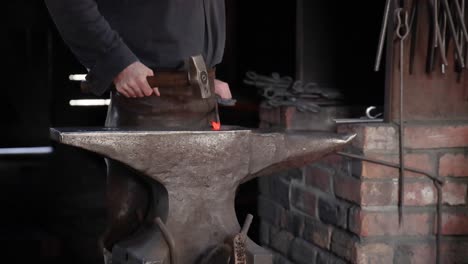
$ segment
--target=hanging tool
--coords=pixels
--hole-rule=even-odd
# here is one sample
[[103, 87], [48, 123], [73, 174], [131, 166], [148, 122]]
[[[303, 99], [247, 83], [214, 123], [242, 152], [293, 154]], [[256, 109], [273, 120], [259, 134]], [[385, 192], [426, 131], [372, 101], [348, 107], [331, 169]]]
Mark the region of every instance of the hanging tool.
[[[456, 12], [455, 12], [459, 21], [459, 27], [461, 30], [462, 39], [463, 37], [465, 40], [465, 42], [468, 42], [468, 34], [464, 21], [464, 15], [462, 11], [462, 9], [459, 3], [458, 4], [458, 0], [454, 0], [453, 2], [455, 7]], [[464, 1], [463, 4], [464, 6]]]
[[[455, 12], [458, 19], [458, 29], [456, 41], [460, 47], [462, 51], [462, 58], [455, 58], [458, 60], [464, 60], [464, 56], [463, 55], [465, 52], [465, 42], [468, 42], [468, 33], [465, 25], [464, 18], [464, 13], [465, 12], [461, 11], [465, 9], [465, 5], [464, 0], [462, 0], [462, 2], [460, 6], [459, 0], [454, 0], [453, 3], [454, 1]], [[461, 82], [461, 74], [463, 69], [460, 66], [457, 70], [457, 82]]]
[[414, 60], [417, 41], [418, 18], [419, 14], [419, 0], [413, 0], [411, 10], [410, 27], [411, 33], [411, 37], [410, 41], [411, 41], [410, 47], [409, 64], [409, 73], [413, 75], [414, 67]]
[[[446, 54], [445, 37], [445, 29], [443, 34], [440, 28], [439, 21], [445, 21], [445, 15], [439, 16], [440, 7], [439, 9], [440, 2], [437, 0], [429, 0], [428, 3], [429, 13], [430, 17], [434, 23], [430, 24], [434, 26], [430, 30], [430, 41], [432, 42], [429, 47], [431, 53], [428, 52], [428, 56], [430, 54], [435, 57], [435, 53], [436, 47], [440, 53], [440, 57], [442, 61], [441, 65], [441, 69], [442, 73], [445, 73], [445, 69], [448, 65], [448, 62]], [[431, 72], [434, 67], [434, 57], [427, 57], [429, 58], [427, 62], [426, 69], [427, 72]]]
[[407, 11], [402, 8], [398, 8], [396, 11], [396, 21], [397, 19], [396, 36], [398, 37], [400, 44], [400, 85], [400, 98], [399, 102], [400, 106], [399, 113], [399, 158], [400, 162], [399, 177], [399, 224], [401, 225], [403, 218], [404, 192], [404, 170], [405, 166], [404, 159], [404, 125], [403, 121], [404, 107], [403, 109], [404, 102], [403, 98], [404, 94], [404, 42], [409, 34], [408, 15]]
[[[437, 42], [440, 54], [440, 56], [442, 60], [441, 70], [443, 74], [445, 74], [445, 70], [448, 65], [449, 65], [448, 62], [446, 54], [445, 40], [445, 30], [446, 32], [445, 28], [442, 35], [439, 21], [445, 21], [444, 16], [437, 16], [437, 22], [435, 25], [436, 34], [437, 38]], [[439, 3], [441, 3], [437, 0], [435, 0], [434, 4], [434, 8], [438, 11], [436, 12], [439, 13]]]
[[374, 69], [375, 72], [379, 71], [382, 55], [383, 48], [388, 24], [388, 19], [390, 10], [391, 2], [393, 0], [386, 0], [386, 2], [384, 10], [384, 14], [383, 18], [382, 23], [379, 40], [377, 51], [376, 59]]
[[456, 35], [457, 37], [454, 21], [452, 16], [450, 7], [448, 3], [448, 0], [441, 0], [443, 9], [448, 21], [448, 24], [451, 35], [454, 40], [454, 44], [457, 56], [458, 56], [460, 65], [463, 68], [465, 68], [464, 58], [463, 57], [461, 48], [459, 44], [456, 40]]
[[[465, 46], [464, 51], [465, 54], [463, 55], [465, 55], [464, 60], [467, 61], [468, 61], [468, 42]], [[462, 0], [462, 9], [464, 15], [465, 13], [465, 0]], [[464, 17], [464, 22], [466, 26], [466, 20], [467, 20], [465, 16]]]
[[438, 19], [439, 5], [439, 1], [437, 0], [433, 0], [433, 27], [434, 31], [433, 36], [433, 40], [434, 48], [437, 48], [438, 46], [437, 39], [437, 35], [436, 33], [438, 25]]
[[373, 113], [372, 115], [372, 111], [377, 109], [377, 107], [375, 106], [368, 106], [370, 107], [366, 108], [366, 118], [371, 119], [376, 119], [382, 116], [384, 114], [380, 112], [374, 115]]
[[430, 21], [429, 22], [429, 28], [428, 47], [427, 51], [426, 68], [426, 73], [430, 74], [434, 69], [435, 53], [435, 48], [437, 47], [436, 38], [435, 39], [436, 33], [436, 28], [437, 24], [436, 17], [434, 10], [436, 9], [434, 0], [429, 0], [428, 3], [428, 13]]

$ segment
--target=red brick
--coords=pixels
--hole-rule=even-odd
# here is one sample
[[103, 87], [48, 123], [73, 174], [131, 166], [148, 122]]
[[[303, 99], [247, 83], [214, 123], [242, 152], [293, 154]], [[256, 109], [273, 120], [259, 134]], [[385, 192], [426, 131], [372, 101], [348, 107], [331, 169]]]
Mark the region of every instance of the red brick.
[[372, 244], [366, 244], [357, 246], [356, 251], [356, 264], [367, 264], [371, 263], [388, 264], [394, 264], [394, 251], [392, 247], [386, 244], [380, 243], [374, 243]]
[[287, 217], [285, 222], [280, 226], [281, 228], [286, 230], [293, 234], [295, 236], [302, 236], [304, 229], [305, 223], [304, 225], [305, 218], [303, 215], [295, 212], [287, 211]]
[[432, 181], [425, 181], [423, 182], [405, 182], [404, 189], [404, 205], [411, 206], [422, 206], [436, 204], [437, 202], [437, 192]]
[[331, 154], [324, 157], [317, 161], [318, 163], [327, 165], [333, 167], [340, 167], [345, 161], [342, 156], [335, 154]]
[[348, 216], [348, 207], [346, 204], [339, 202], [335, 199], [320, 197], [318, 200], [318, 214], [319, 218], [322, 222], [330, 224], [341, 227], [346, 228], [347, 224]]
[[442, 194], [443, 199], [443, 203], [450, 205], [466, 205], [467, 186], [466, 184], [460, 183], [449, 182], [445, 182], [445, 183], [442, 188], [443, 196]]
[[319, 221], [311, 220], [309, 220], [305, 222], [305, 226], [303, 236], [304, 239], [308, 241], [312, 242], [316, 245], [324, 249], [329, 249], [330, 247], [331, 238], [332, 230], [333, 228], [329, 225], [327, 225]]
[[304, 213], [312, 217], [316, 217], [317, 215], [317, 199], [315, 194], [305, 189], [305, 187], [296, 184], [292, 184], [294, 185], [291, 185], [291, 206], [298, 209]]
[[296, 107], [281, 107], [281, 122], [283, 127], [288, 128], [293, 128], [294, 126], [294, 121], [296, 113]]
[[322, 191], [330, 193], [331, 191], [331, 183], [334, 172], [332, 169], [316, 166], [318, 165], [312, 165], [314, 166], [310, 166], [306, 167], [305, 172], [305, 179], [306, 185], [318, 188]]
[[354, 262], [356, 258], [356, 248], [359, 242], [357, 237], [347, 232], [342, 231], [336, 227], [333, 231], [331, 243], [331, 251], [336, 255], [349, 261], [350, 262]]
[[363, 181], [361, 187], [360, 193], [361, 197], [361, 206], [376, 206], [397, 205], [398, 201], [398, 182], [394, 181], [376, 182]]
[[[386, 166], [374, 163], [363, 161], [354, 161], [353, 164], [353, 174], [360, 177], [367, 178], [373, 178], [377, 179], [388, 178], [399, 178], [399, 169]], [[432, 173], [435, 171], [434, 164], [431, 154], [427, 153], [412, 153], [405, 155], [405, 166], [421, 170], [427, 172]], [[395, 154], [385, 154], [367, 153], [366, 157], [394, 163], [399, 165], [399, 156]], [[413, 177], [426, 177], [423, 175], [407, 171], [406, 171], [404, 176]]]
[[269, 124], [278, 125], [280, 124], [280, 113], [278, 108], [274, 108], [260, 107], [259, 114], [261, 122], [262, 121]]
[[[289, 257], [296, 263], [301, 264], [305, 264], [314, 263], [316, 259], [317, 253], [317, 248], [312, 245], [306, 241], [303, 240], [299, 238], [295, 238], [291, 244]], [[280, 262], [274, 262], [277, 263], [282, 263]]]
[[451, 239], [453, 240], [442, 241], [441, 246], [441, 262], [439, 263], [455, 263], [466, 264], [468, 259], [468, 243], [466, 240], [460, 239]]
[[288, 255], [289, 249], [291, 245], [291, 243], [294, 238], [294, 236], [290, 233], [286, 231], [282, 230], [271, 237], [271, 241], [270, 244], [272, 248], [281, 253], [284, 255]]
[[348, 220], [348, 226], [349, 230], [357, 234], [361, 229], [361, 208], [356, 206], [357, 207], [352, 207], [349, 209]]
[[420, 242], [416, 242], [412, 244], [407, 244], [396, 246], [394, 257], [395, 255], [394, 263], [402, 263], [423, 264], [436, 264], [436, 257], [435, 244], [431, 244]]
[[361, 181], [351, 176], [345, 176], [338, 174], [337, 173], [334, 177], [334, 189], [335, 195], [346, 200], [359, 204], [360, 204], [361, 200], [360, 193], [360, 187]]
[[407, 126], [405, 129], [405, 133], [406, 137], [405, 142], [405, 146], [410, 148], [419, 149], [442, 148], [464, 147], [468, 147], [468, 125], [449, 126], [447, 125], [434, 125], [430, 126], [426, 125], [420, 125], [418, 126], [415, 125], [411, 126]]
[[442, 228], [441, 233], [444, 235], [467, 235], [468, 233], [468, 212], [444, 212], [442, 215]]
[[270, 241], [270, 229], [271, 225], [265, 221], [261, 220], [260, 222], [259, 233], [259, 237], [260, 245], [265, 246], [269, 245]]
[[432, 226], [433, 215], [430, 213], [409, 213], [405, 212], [403, 216], [403, 221], [402, 226], [399, 226], [398, 217], [398, 211], [386, 212], [379, 212], [361, 211], [359, 212], [354, 212], [350, 218], [350, 230], [358, 235], [365, 237], [376, 236], [385, 236], [406, 235], [410, 236], [415, 235], [427, 235], [432, 234]]
[[275, 226], [279, 226], [284, 225], [284, 224], [287, 220], [287, 213], [285, 209], [278, 204], [268, 198], [263, 196], [259, 196], [258, 199], [258, 215], [269, 223]]
[[342, 125], [337, 128], [339, 133], [346, 132], [357, 133], [357, 137], [353, 140], [352, 145], [365, 153], [369, 151], [382, 151], [394, 153], [398, 152], [398, 133], [395, 127], [389, 124], [353, 124], [351, 125]]
[[282, 177], [279, 175], [273, 175], [275, 176], [267, 177], [269, 181], [270, 187], [270, 198], [274, 201], [278, 202], [280, 205], [286, 209], [289, 209], [290, 203], [289, 198], [290, 182], [285, 178], [287, 177]]
[[449, 154], [445, 154], [440, 158], [439, 165], [439, 175], [442, 176], [466, 177], [468, 177], [468, 156], [464, 154], [455, 154], [447, 153]]

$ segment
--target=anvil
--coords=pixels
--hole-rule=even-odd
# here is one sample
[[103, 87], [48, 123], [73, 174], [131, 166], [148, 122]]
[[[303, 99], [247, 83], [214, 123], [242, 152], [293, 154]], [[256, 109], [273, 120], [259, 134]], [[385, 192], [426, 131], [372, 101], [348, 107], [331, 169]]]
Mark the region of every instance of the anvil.
[[[234, 207], [236, 191], [239, 185], [256, 177], [266, 176], [280, 170], [300, 167], [313, 162], [328, 154], [337, 151], [351, 141], [355, 135], [343, 135], [331, 133], [298, 131], [264, 131], [230, 127], [225, 127], [218, 131], [189, 130], [171, 131], [153, 131], [123, 130], [106, 128], [98, 129], [51, 129], [52, 138], [61, 143], [88, 150], [118, 161], [142, 173], [146, 181], [154, 186], [152, 217], [161, 219], [170, 235], [170, 241], [156, 224], [150, 223], [130, 238], [120, 242], [112, 249], [113, 263], [164, 264], [171, 263], [171, 254], [177, 254], [177, 264], [194, 264], [210, 249], [224, 242], [227, 237], [231, 237], [240, 231]], [[267, 251], [248, 239], [247, 244], [248, 263], [257, 264], [272, 264], [272, 255]], [[176, 252], [171, 252], [170, 247], [175, 248]]]

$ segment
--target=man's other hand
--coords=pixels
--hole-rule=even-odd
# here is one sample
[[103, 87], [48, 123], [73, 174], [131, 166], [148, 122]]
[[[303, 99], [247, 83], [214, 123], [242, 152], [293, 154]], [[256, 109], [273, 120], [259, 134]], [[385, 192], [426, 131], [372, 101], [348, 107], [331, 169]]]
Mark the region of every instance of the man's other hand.
[[223, 99], [231, 99], [232, 97], [231, 90], [230, 92], [229, 84], [225, 82], [215, 79], [214, 83], [215, 85], [215, 93]]
[[134, 62], [128, 66], [114, 78], [114, 84], [117, 91], [122, 94], [126, 97], [131, 98], [150, 96], [154, 93], [155, 95], [160, 96], [160, 94], [157, 88], [151, 88], [147, 81], [147, 77], [154, 75], [153, 71], [140, 62]]

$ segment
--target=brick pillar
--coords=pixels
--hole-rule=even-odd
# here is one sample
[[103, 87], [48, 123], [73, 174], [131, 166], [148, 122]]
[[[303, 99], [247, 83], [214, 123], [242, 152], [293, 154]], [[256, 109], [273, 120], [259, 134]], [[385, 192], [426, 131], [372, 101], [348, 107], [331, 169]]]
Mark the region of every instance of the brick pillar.
[[[319, 263], [419, 263], [430, 264], [436, 261], [437, 191], [432, 181], [423, 175], [407, 172], [405, 177], [404, 210], [402, 226], [398, 222], [398, 169], [391, 168], [363, 161], [353, 160], [336, 155], [330, 155], [318, 162], [303, 168], [260, 179], [259, 213], [261, 220], [261, 244], [274, 252], [276, 263], [298, 263], [302, 264]], [[468, 174], [468, 123], [428, 122], [424, 124], [409, 124], [406, 128], [406, 166], [437, 174], [446, 180], [442, 196], [443, 207], [442, 214], [441, 263], [468, 263], [468, 213], [467, 196]], [[388, 124], [355, 124], [339, 126], [338, 132], [356, 132], [359, 136], [346, 151], [391, 162], [398, 163], [398, 128]], [[271, 126], [272, 121], [288, 120], [292, 125], [294, 116], [284, 109], [277, 110], [278, 116], [262, 114], [263, 126]]]
[[[343, 199], [337, 199], [334, 193], [334, 175], [340, 175], [349, 170], [346, 164], [341, 157], [332, 154], [319, 162], [301, 169], [292, 170], [259, 179], [260, 194], [258, 208], [261, 222], [260, 227], [260, 243], [271, 250], [275, 257], [275, 263], [281, 264], [294, 263], [306, 264], [315, 263], [345, 263], [352, 260], [353, 247], [358, 241], [358, 237], [348, 230], [348, 217], [353, 207], [353, 203]], [[332, 119], [336, 117], [346, 117], [349, 109], [342, 107], [325, 107], [320, 114], [298, 112], [293, 107], [282, 107], [273, 109], [261, 108], [260, 113], [261, 125], [262, 128], [281, 127], [289, 129], [330, 130], [336, 129]]]

